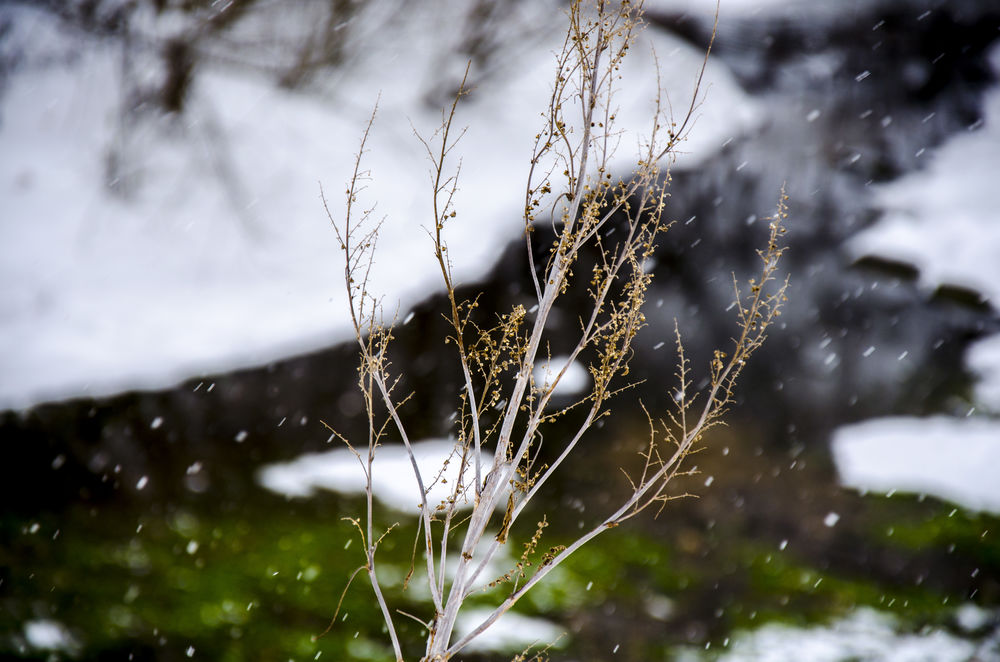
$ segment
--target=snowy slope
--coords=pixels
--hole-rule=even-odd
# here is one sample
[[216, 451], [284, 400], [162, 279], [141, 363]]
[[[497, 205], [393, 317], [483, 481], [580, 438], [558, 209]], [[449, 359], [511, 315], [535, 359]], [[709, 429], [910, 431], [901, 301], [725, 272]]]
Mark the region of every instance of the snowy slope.
[[[1000, 179], [1000, 87], [994, 87], [985, 99], [983, 122], [956, 136], [928, 156], [926, 167], [878, 188], [876, 200], [884, 215], [875, 225], [855, 237], [848, 249], [857, 257], [875, 255], [913, 264], [919, 271], [920, 283], [929, 290], [941, 285], [959, 285], [977, 292], [995, 308], [1000, 306], [1000, 224], [997, 184]], [[884, 492], [899, 490], [929, 493], [974, 509], [1000, 512], [1000, 484], [996, 479], [996, 468], [1000, 463], [1000, 419], [979, 415], [970, 417], [894, 418], [867, 421], [839, 429], [834, 438], [834, 455], [844, 484]], [[1000, 334], [976, 342], [965, 357], [970, 370], [978, 379], [975, 395], [976, 405], [968, 414], [983, 410], [1000, 414]], [[991, 53], [995, 70], [1000, 72], [1000, 48]]]
[[[48, 14], [23, 7], [0, 9], [14, 27], [4, 46], [21, 54], [0, 95], [0, 309], [0, 409], [28, 407], [39, 402], [139, 388], [163, 388], [192, 376], [262, 363], [346, 339], [345, 301], [335, 240], [318, 198], [323, 183], [335, 214], [343, 209], [342, 191], [368, 114], [381, 93], [379, 116], [365, 161], [374, 178], [366, 194], [386, 218], [375, 282], [390, 309], [407, 307], [439, 285], [423, 226], [428, 218], [427, 164], [410, 124], [429, 136], [441, 115], [423, 102], [449, 55], [456, 2], [425, 5], [395, 23], [381, 16], [347, 27], [365, 39], [344, 70], [333, 73], [325, 92], [291, 93], [252, 72], [219, 66], [200, 70], [183, 116], [121, 127], [120, 53], [114, 45], [68, 30]], [[461, 145], [463, 159], [458, 220], [449, 237], [456, 272], [463, 282], [482, 276], [497, 257], [496, 247], [519, 234], [518, 201], [527, 147], [538, 126], [563, 18], [548, 5], [529, 3], [525, 20], [540, 28], [510, 48], [502, 68], [471, 95], [458, 120], [470, 128]], [[700, 55], [673, 39], [649, 33], [636, 49], [620, 101], [625, 127], [644, 117], [656, 86], [650, 45], [659, 53], [667, 89], [675, 100], [689, 96]], [[690, 164], [758, 120], [759, 114], [721, 67], [708, 71], [709, 97], [686, 149]], [[107, 174], [111, 152], [130, 158], [123, 182]]]

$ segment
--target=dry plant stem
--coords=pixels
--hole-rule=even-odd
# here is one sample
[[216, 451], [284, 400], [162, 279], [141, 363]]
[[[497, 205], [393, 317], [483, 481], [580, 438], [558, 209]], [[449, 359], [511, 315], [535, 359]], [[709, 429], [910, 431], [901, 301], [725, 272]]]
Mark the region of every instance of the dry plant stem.
[[[450, 337], [456, 347], [464, 381], [464, 396], [471, 421], [468, 426], [473, 442], [475, 509], [469, 531], [478, 531], [480, 538], [495, 506], [483, 505], [484, 490], [496, 487], [496, 482], [483, 481], [481, 468], [482, 428], [480, 421], [481, 402], [474, 384], [465, 337], [468, 324], [468, 314], [463, 318], [456, 295], [451, 266], [443, 233], [446, 224], [457, 215], [452, 202], [457, 189], [460, 164], [456, 167], [454, 174], [446, 175], [446, 159], [462, 135], [451, 139], [454, 119], [459, 100], [467, 93], [466, 84], [469, 69], [468, 65], [457, 94], [438, 131], [429, 141], [416, 133], [430, 159], [433, 191], [432, 203], [435, 228], [431, 234], [438, 263], [449, 301], [449, 320], [453, 333]], [[448, 553], [448, 538], [459, 498], [463, 496], [463, 486], [460, 478], [455, 486], [442, 516], [444, 521], [439, 554], [438, 593], [444, 595], [445, 571]], [[466, 535], [471, 545], [462, 546], [462, 559], [471, 556], [476, 536]], [[463, 454], [458, 475], [464, 476], [468, 454]], [[487, 503], [495, 503], [496, 499], [491, 493], [487, 495]], [[488, 381], [483, 388], [487, 391], [491, 385]], [[449, 594], [448, 603], [452, 602], [453, 591]]]
[[[572, 452], [599, 415], [606, 398], [606, 393], [594, 394], [591, 406], [585, 418], [559, 455], [537, 479], [514, 509], [510, 519], [511, 525], [542, 486], [558, 469], [563, 462]], [[603, 308], [614, 280], [632, 253], [628, 251], [622, 251], [595, 299], [591, 315], [576, 346], [567, 360], [567, 365], [576, 360], [580, 352], [592, 342], [600, 328], [598, 324], [598, 314]], [[527, 453], [531, 432], [537, 429], [545, 415], [546, 407], [554, 391], [554, 385], [542, 394], [537, 408], [528, 423], [526, 432], [520, 443], [516, 457], [522, 457]], [[499, 545], [494, 541], [468, 581], [473, 583], [498, 550]], [[610, 367], [610, 374], [618, 374], [627, 358], [627, 352], [619, 352]], [[626, 329], [626, 337], [630, 339], [638, 329], [640, 318], [635, 316]], [[637, 225], [632, 223], [625, 246], [633, 246]], [[648, 190], [643, 190], [644, 201], [638, 205], [640, 211], [646, 208], [645, 196]], [[565, 366], [553, 382], [557, 384], [565, 371]], [[466, 597], [472, 590], [467, 589]]]
[[[633, 486], [633, 493], [616, 511], [560, 552], [540, 568], [526, 583], [515, 590], [479, 625], [448, 648], [442, 659], [447, 659], [488, 628], [517, 602], [529, 590], [582, 546], [602, 533], [633, 517], [651, 504], [665, 500], [664, 491], [669, 480], [678, 473], [681, 463], [730, 402], [735, 378], [745, 364], [745, 360], [766, 338], [766, 330], [779, 314], [787, 286], [787, 280], [781, 283], [773, 293], [767, 294], [764, 288], [774, 281], [778, 260], [785, 249], [778, 247], [778, 236], [783, 233], [782, 222], [786, 215], [784, 193], [777, 214], [770, 227], [769, 248], [760, 254], [764, 263], [759, 282], [752, 280], [752, 294], [745, 308], [738, 287], [736, 292], [742, 324], [740, 334], [734, 341], [733, 356], [722, 366], [713, 370], [712, 386], [696, 423], [691, 429], [683, 429], [672, 456], [654, 472]], [[686, 387], [686, 368], [679, 369], [682, 389]], [[655, 438], [651, 435], [650, 450], [655, 449]]]
[[[556, 73], [543, 130], [536, 137], [526, 183], [524, 222], [527, 249], [537, 304], [533, 321], [520, 305], [503, 315], [492, 329], [480, 328], [474, 313], [479, 301], [459, 301], [443, 230], [457, 214], [454, 203], [461, 163], [449, 166], [449, 157], [462, 134], [452, 128], [460, 98], [466, 94], [465, 77], [437, 132], [427, 140], [418, 134], [431, 164], [433, 229], [427, 228], [449, 300], [447, 344], [454, 341], [463, 376], [458, 423], [459, 440], [453, 458], [460, 467], [447, 498], [432, 509], [426, 493], [444, 474], [424, 480], [399, 411], [406, 398], [397, 398], [386, 352], [394, 326], [383, 324], [379, 302], [367, 289], [380, 224], [371, 222], [371, 210], [357, 212], [358, 197], [368, 176], [361, 164], [375, 111], [364, 133], [348, 192], [345, 221], [334, 224], [344, 257], [351, 318], [360, 352], [359, 386], [364, 396], [369, 427], [367, 456], [356, 453], [366, 476], [366, 522], [360, 529], [366, 553], [366, 567], [398, 660], [402, 658], [397, 633], [376, 574], [376, 552], [382, 537], [374, 533], [372, 481], [375, 452], [391, 428], [405, 446], [420, 492], [420, 526], [434, 616], [425, 623], [428, 633], [424, 660], [448, 660], [511, 608], [522, 596], [584, 544], [653, 505], [675, 498], [665, 490], [671, 479], [684, 473], [683, 461], [730, 404], [733, 385], [748, 356], [762, 343], [768, 326], [779, 313], [785, 286], [774, 283], [785, 209], [782, 198], [766, 250], [760, 252], [764, 265], [745, 298], [736, 285], [740, 329], [728, 356], [718, 351], [710, 367], [711, 384], [698, 410], [689, 396], [689, 368], [678, 333], [677, 411], [658, 427], [653, 423], [642, 470], [628, 481], [632, 488], [616, 510], [568, 546], [550, 550], [529, 578], [520, 563], [509, 593], [478, 627], [452, 644], [451, 640], [459, 611], [506, 540], [509, 529], [607, 410], [607, 399], [625, 387], [611, 384], [614, 378], [627, 375], [632, 341], [645, 322], [641, 310], [651, 278], [642, 265], [653, 253], [658, 235], [668, 227], [661, 221], [669, 178], [661, 173], [661, 164], [684, 138], [697, 108], [706, 55], [686, 115], [675, 123], [658, 95], [651, 125], [630, 177], [613, 182], [609, 163], [621, 140], [611, 103], [620, 65], [641, 26], [641, 6], [597, 0], [587, 7], [579, 0], [570, 3], [568, 35], [556, 60]], [[567, 362], [549, 383], [536, 384], [534, 374], [540, 352], [548, 356], [549, 320], [563, 291], [582, 280], [572, 272], [583, 250], [596, 249], [597, 260], [589, 286], [590, 308], [579, 320], [579, 332]], [[576, 403], [552, 411], [553, 397], [570, 364], [586, 354], [591, 357], [592, 391]], [[570, 438], [561, 441], [556, 460], [536, 470], [537, 447], [543, 443], [542, 425], [578, 407], [585, 412]], [[532, 248], [533, 229], [540, 211], [546, 209], [557, 235], [539, 280]], [[450, 583], [446, 571], [451, 538], [465, 525]], [[499, 507], [506, 507], [500, 532], [481, 545]], [[472, 514], [457, 522], [458, 503], [472, 491]], [[490, 471], [481, 466], [480, 452], [495, 443]], [[501, 412], [495, 422], [484, 425], [484, 415], [490, 406]], [[533, 552], [545, 523], [541, 523], [522, 560]], [[463, 484], [466, 467], [474, 469], [474, 485]]]
[[[587, 241], [591, 240], [614, 214], [620, 211], [629, 197], [638, 194], [640, 199], [631, 215], [628, 234], [595, 299], [591, 315], [578, 342], [550, 388], [542, 394], [538, 407], [527, 424], [527, 430], [514, 457], [524, 458], [531, 442], [531, 436], [545, 417], [546, 407], [556, 386], [570, 363], [576, 360], [580, 352], [592, 343], [604, 328], [598, 326], [598, 316], [603, 310], [612, 286], [622, 269], [645, 250], [650, 250], [653, 238], [662, 228], [658, 221], [665, 199], [665, 189], [653, 183], [659, 173], [656, 163], [666, 150], [657, 155], [653, 153], [658, 126], [654, 124], [648, 149], [635, 176], [617, 200], [610, 202], [599, 220], [572, 241], [565, 253], [574, 257]], [[534, 495], [572, 451], [599, 414], [605, 398], [593, 397], [593, 403], [584, 421], [557, 459], [536, 481], [514, 510], [509, 523], [513, 522]], [[565, 263], [556, 262], [542, 301], [547, 304], [538, 314], [535, 331], [543, 330], [554, 301], [561, 291], [572, 258], [568, 258]], [[594, 59], [593, 74], [590, 79], [590, 99], [601, 94], [597, 74], [601, 51], [597, 50]], [[490, 547], [468, 581], [473, 583], [500, 546], [492, 542]], [[644, 242], [636, 242], [636, 233], [641, 231], [640, 220], [646, 212], [652, 212], [653, 219]], [[570, 221], [560, 239], [557, 260], [562, 256], [567, 240], [571, 238], [575, 216], [567, 214]], [[584, 105], [585, 141], [591, 140], [586, 131], [591, 124], [593, 103]], [[627, 355], [623, 350], [614, 361], [609, 372], [617, 375]], [[587, 142], [582, 148], [580, 170], [585, 169], [589, 151]], [[629, 339], [638, 329], [638, 318], [634, 318], [628, 330]], [[511, 410], [516, 401], [512, 400], [505, 421], [511, 422], [517, 413]], [[605, 148], [599, 171], [603, 173], [608, 153]], [[536, 336], [532, 336], [529, 352], [537, 348]], [[580, 191], [573, 197], [577, 204], [575, 213], [579, 213]], [[517, 463], [513, 463], [507, 467], [508, 481]], [[695, 106], [693, 101], [688, 113], [693, 113]], [[689, 116], [684, 118], [682, 125], [688, 124]], [[658, 101], [657, 118], [661, 115]], [[537, 156], [532, 162], [532, 171], [537, 160]], [[465, 596], [473, 591], [468, 587]], [[611, 113], [606, 110], [606, 119]]]
[[[573, 359], [598, 336], [597, 319], [620, 272], [626, 264], [637, 264], [636, 253], [648, 249], [658, 229], [663, 194], [658, 195], [654, 226], [645, 246], [634, 243], [650, 199], [655, 194], [650, 190], [658, 175], [656, 133], [660, 117], [657, 111], [648, 148], [633, 179], [613, 201], [584, 194], [594, 181], [584, 176], [588, 171], [593, 143], [594, 112], [600, 99], [608, 99], [612, 77], [632, 40], [635, 23], [629, 11], [606, 12], [603, 1], [596, 8], [597, 19], [588, 25], [580, 4], [574, 4], [570, 11], [569, 55], [577, 60], [567, 72], [567, 57], [557, 62], [557, 91], [545, 145], [561, 144], [565, 150], [560, 159], [566, 166], [564, 173], [570, 188], [562, 215], [564, 226], [546, 272], [547, 276], [526, 350], [502, 419], [493, 467], [476, 507], [462, 547], [462, 554], [443, 613], [436, 624], [438, 641], [448, 642], [460, 606], [471, 591], [471, 585], [499, 547], [495, 540], [473, 571], [474, 549], [483, 536], [494, 509], [510, 496], [515, 473], [527, 454], [531, 440], [545, 415], [545, 408], [564, 370], [542, 396], [537, 407], [528, 420], [525, 433], [515, 451], [511, 436], [531, 381], [536, 358], [554, 303], [564, 290], [573, 264], [581, 248], [599, 232], [615, 212], [625, 207], [630, 196], [638, 192], [642, 198], [630, 219], [629, 233], [604, 280], [582, 337], [571, 355]], [[570, 97], [579, 99], [582, 137], [574, 144], [560, 113], [566, 91], [558, 86], [573, 73], [579, 74], [578, 91]], [[599, 410], [603, 399], [598, 396], [583, 428], [571, 442], [574, 447]], [[627, 353], [627, 343], [612, 363], [611, 375], [618, 371]], [[597, 171], [602, 181], [610, 154], [605, 149]], [[626, 334], [630, 342], [640, 318], [635, 315]], [[507, 527], [526, 502], [523, 498], [507, 523]], [[601, 68], [602, 59], [610, 48], [605, 69]], [[606, 103], [606, 118], [613, 116]]]
[[[321, 197], [325, 210], [335, 229], [345, 261], [344, 279], [349, 301], [350, 316], [360, 351], [359, 385], [364, 395], [369, 426], [368, 451], [365, 464], [366, 486], [366, 525], [362, 536], [366, 554], [366, 569], [388, 630], [397, 661], [403, 659], [396, 629], [377, 577], [375, 558], [378, 542], [374, 535], [373, 520], [373, 461], [384, 428], [377, 428], [375, 421], [375, 392], [380, 395], [407, 449], [413, 471], [419, 486], [426, 545], [432, 545], [430, 518], [422, 476], [407, 435], [390, 395], [391, 388], [386, 382], [386, 346], [391, 336], [391, 328], [387, 331], [378, 324], [378, 304], [367, 289], [374, 257], [374, 250], [381, 222], [370, 230], [365, 230], [358, 241], [358, 231], [370, 220], [372, 209], [363, 211], [358, 222], [352, 217], [367, 174], [361, 170], [362, 160], [377, 110], [377, 102], [365, 129], [356, 158], [350, 184], [346, 192], [347, 202], [343, 231], [334, 220], [321, 188]], [[433, 555], [428, 555], [428, 576], [434, 578]], [[435, 605], [441, 605], [441, 593], [434, 593], [432, 584], [432, 595]]]
[[[432, 145], [415, 131], [416, 135], [425, 148], [432, 163], [434, 230], [432, 234], [436, 256], [448, 296], [450, 308], [450, 323], [455, 334], [454, 338], [457, 348], [465, 382], [466, 395], [469, 399], [476, 454], [474, 459], [476, 497], [480, 495], [481, 475], [481, 464], [480, 460], [481, 442], [478, 407], [464, 341], [464, 326], [458, 308], [451, 268], [451, 262], [447, 254], [447, 246], [442, 234], [446, 222], [456, 215], [452, 202], [456, 191], [460, 164], [453, 176], [445, 177], [445, 160], [461, 137], [450, 139], [453, 122], [459, 100], [467, 93], [466, 84], [471, 62], [466, 67], [460, 86], [442, 126], [439, 150], [435, 150]], [[442, 568], [445, 559], [442, 555]]]

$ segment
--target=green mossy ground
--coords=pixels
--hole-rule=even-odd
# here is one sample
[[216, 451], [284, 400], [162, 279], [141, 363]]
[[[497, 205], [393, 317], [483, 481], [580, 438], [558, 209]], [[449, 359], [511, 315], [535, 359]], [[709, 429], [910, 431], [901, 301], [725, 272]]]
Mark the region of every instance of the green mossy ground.
[[[22, 648], [23, 623], [48, 618], [66, 626], [79, 646], [78, 659], [184, 659], [239, 660], [390, 659], [390, 650], [363, 571], [346, 593], [338, 619], [323, 637], [348, 578], [362, 562], [357, 529], [340, 517], [361, 503], [332, 496], [291, 503], [262, 493], [250, 508], [210, 504], [145, 508], [73, 506], [61, 513], [3, 520], [0, 652], [24, 659], [51, 659], [49, 653]], [[970, 599], [966, 593], [931, 581], [917, 583], [880, 575], [866, 576], [802, 553], [794, 542], [782, 548], [769, 541], [709, 530], [693, 542], [681, 535], [664, 537], [636, 526], [622, 526], [584, 548], [519, 605], [519, 611], [565, 624], [568, 634], [562, 653], [600, 660], [593, 647], [617, 628], [626, 646], [621, 659], [668, 659], [672, 647], [709, 642], [720, 647], [733, 632], [773, 621], [803, 625], [828, 621], [863, 605], [890, 611], [915, 630], [928, 624], [948, 627], [955, 606]], [[936, 554], [981, 569], [975, 574], [998, 576], [1000, 520], [913, 498], [866, 496], [854, 523], [866, 545], [901, 556]], [[428, 613], [418, 586], [401, 592], [401, 582], [409, 568], [415, 528], [405, 522], [382, 543], [380, 571], [394, 607], [415, 614]], [[400, 615], [396, 618], [404, 640], [420, 642], [421, 626]], [[972, 600], [995, 607], [997, 600], [988, 582]], [[473, 600], [487, 605], [503, 587]], [[570, 533], [555, 526], [549, 544]], [[511, 556], [521, 555], [517, 536], [511, 540]], [[418, 659], [419, 645], [408, 651]]]

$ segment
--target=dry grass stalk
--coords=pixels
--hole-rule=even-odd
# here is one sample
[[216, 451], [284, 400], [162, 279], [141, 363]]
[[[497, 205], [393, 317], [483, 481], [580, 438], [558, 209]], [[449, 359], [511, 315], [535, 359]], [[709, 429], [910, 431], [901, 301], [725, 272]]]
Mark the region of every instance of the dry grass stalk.
[[[497, 581], [482, 574], [507, 541], [510, 529], [599, 418], [609, 414], [608, 401], [623, 386], [636, 335], [645, 324], [642, 308], [652, 276], [642, 269], [667, 225], [663, 220], [669, 177], [665, 169], [690, 127], [699, 100], [700, 76], [684, 116], [675, 121], [663, 96], [659, 97], [633, 171], [623, 178], [610, 171], [610, 160], [621, 141], [612, 100], [621, 65], [642, 26], [641, 3], [578, 0], [569, 5], [567, 35], [559, 54], [545, 120], [529, 158], [523, 210], [524, 233], [530, 262], [537, 222], [551, 221], [557, 236], [542, 270], [531, 262], [535, 307], [482, 313], [476, 300], [458, 299], [445, 233], [458, 214], [453, 201], [459, 176], [449, 159], [460, 137], [452, 127], [456, 109], [465, 91], [464, 83], [435, 135], [421, 139], [432, 165], [433, 223], [428, 232], [448, 298], [449, 344], [453, 345], [464, 380], [456, 423], [456, 450], [450, 461], [460, 463], [459, 477], [472, 473], [471, 483], [454, 480], [449, 497], [440, 503], [428, 503], [428, 488], [442, 476], [422, 476], [400, 408], [405, 401], [387, 358], [395, 321], [385, 322], [377, 296], [367, 288], [381, 224], [358, 205], [367, 175], [361, 164], [375, 114], [369, 120], [346, 194], [346, 214], [334, 223], [345, 262], [344, 277], [360, 359], [358, 381], [368, 419], [368, 440], [352, 445], [368, 480], [366, 516], [355, 522], [363, 539], [367, 572], [397, 659], [403, 660], [402, 646], [377, 575], [377, 549], [383, 536], [373, 529], [372, 470], [378, 447], [386, 439], [403, 442], [419, 487], [421, 547], [433, 612], [423, 623], [428, 633], [423, 661], [448, 660], [484, 631], [544, 577], [590, 540], [653, 506], [659, 509], [671, 497], [666, 485], [685, 471], [684, 460], [730, 405], [735, 382], [750, 355], [761, 345], [783, 302], [786, 284], [776, 278], [786, 209], [784, 195], [771, 224], [768, 245], [760, 251], [761, 272], [743, 288], [733, 281], [738, 313], [737, 332], [730, 347], [715, 352], [710, 368], [710, 386], [696, 398], [692, 393], [690, 367], [678, 332], [678, 387], [664, 421], [650, 418], [650, 433], [641, 471], [629, 477], [629, 489], [613, 512], [569, 544], [551, 548], [532, 564], [546, 521], [541, 522], [515, 569]], [[549, 322], [558, 299], [570, 288], [585, 287], [591, 303], [581, 316], [569, 363], [586, 357], [593, 387], [572, 405], [555, 407], [552, 399], [568, 367], [541, 383], [535, 381], [535, 367], [548, 361]], [[475, 591], [504, 582], [511, 588], [479, 626], [455, 640], [454, 627], [463, 603]], [[543, 425], [574, 409], [580, 422], [570, 437], [544, 442], [559, 445], [558, 457], [545, 466], [535, 465]], [[599, 256], [589, 274], [574, 274], [584, 249]], [[445, 573], [449, 556], [456, 556], [454, 574]], [[460, 504], [472, 502], [472, 515], [460, 514]]]

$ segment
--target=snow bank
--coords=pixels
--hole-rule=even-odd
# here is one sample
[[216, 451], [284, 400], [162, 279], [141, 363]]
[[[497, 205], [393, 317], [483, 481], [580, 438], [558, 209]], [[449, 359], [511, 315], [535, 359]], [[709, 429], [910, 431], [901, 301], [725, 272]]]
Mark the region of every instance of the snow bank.
[[[591, 385], [591, 377], [586, 367], [578, 361], [569, 362], [569, 355], [560, 355], [536, 365], [533, 375], [534, 380], [539, 389], [543, 390], [547, 389], [559, 378], [552, 393], [557, 396], [570, 396], [580, 394]], [[559, 373], [565, 371], [560, 379]]]
[[1000, 414], [1000, 335], [995, 335], [976, 342], [969, 347], [966, 357], [966, 362], [970, 369], [978, 378], [975, 388], [975, 395], [977, 403], [981, 406], [995, 413]]
[[978, 650], [975, 643], [958, 637], [943, 630], [930, 628], [915, 634], [899, 632], [895, 619], [891, 615], [862, 607], [845, 618], [829, 625], [800, 628], [779, 624], [769, 624], [751, 632], [737, 636], [731, 644], [730, 649], [717, 658], [719, 662], [796, 662], [803, 659], [812, 662], [843, 662], [849, 660], [878, 660], [882, 662], [962, 662], [972, 659], [997, 661], [998, 657], [987, 650]]
[[24, 638], [30, 647], [37, 650], [60, 651], [66, 652], [75, 657], [79, 650], [79, 644], [64, 625], [56, 621], [44, 619], [42, 620], [34, 620], [24, 623]]
[[[876, 188], [875, 203], [885, 213], [871, 228], [855, 236], [847, 247], [855, 258], [875, 255], [915, 265], [922, 284], [929, 289], [944, 285], [956, 285], [974, 290], [996, 307], [1000, 299], [1000, 208], [997, 203], [997, 183], [1000, 179], [1000, 87], [994, 87], [984, 99], [983, 122], [952, 138], [927, 157], [925, 168]], [[937, 417], [929, 419], [883, 419], [840, 428], [834, 436], [834, 454], [844, 483], [855, 487], [884, 491], [895, 489], [929, 493], [972, 508], [1000, 512], [1000, 488], [995, 469], [1000, 463], [1000, 420]], [[980, 378], [975, 390], [978, 405], [1000, 413], [1000, 335], [974, 343], [967, 354], [968, 367]], [[996, 70], [1000, 73], [1000, 47], [990, 55]]]
[[[925, 155], [925, 167], [891, 182], [875, 187], [875, 206], [884, 212], [878, 222], [852, 239], [847, 248], [855, 258], [873, 255], [911, 264], [919, 270], [921, 283], [930, 289], [942, 285], [956, 285], [977, 291], [995, 306], [1000, 299], [1000, 210], [997, 204], [997, 183], [1000, 179], [1000, 86], [995, 86], [984, 96], [983, 119]], [[1000, 47], [996, 47], [989, 56], [995, 70], [1000, 74]]]
[[897, 491], [932, 495], [972, 509], [1000, 513], [1000, 483], [997, 479], [997, 468], [1000, 464], [1000, 421], [980, 418], [957, 418], [939, 416], [927, 418], [889, 418], [872, 420], [839, 428], [833, 436], [832, 451], [842, 484], [859, 489], [886, 493]]
[[[557, 625], [543, 619], [525, 616], [512, 612], [507, 612], [489, 628], [471, 642], [464, 650], [470, 652], [518, 653], [528, 648], [540, 649], [552, 645], [556, 648], [561, 648], [565, 643], [565, 630]], [[456, 628], [460, 637], [474, 629], [490, 615], [490, 610], [484, 609], [462, 610], [456, 624]]]
[[984, 98], [984, 122], [950, 139], [929, 157], [925, 168], [876, 188], [875, 202], [885, 213], [874, 226], [854, 237], [848, 248], [857, 257], [875, 255], [914, 265], [920, 271], [920, 281], [929, 288], [945, 285], [958, 285], [978, 292], [996, 304], [1000, 299], [1000, 210], [997, 203], [997, 183], [1000, 179], [1000, 88], [995, 88]]
[[[322, 181], [335, 216], [342, 212], [344, 188], [365, 122], [381, 90], [380, 110], [365, 162], [373, 177], [364, 201], [386, 218], [373, 283], [391, 313], [398, 306], [401, 312], [441, 285], [423, 226], [430, 225], [427, 162], [410, 126], [430, 136], [441, 115], [425, 103], [428, 90], [445, 79], [455, 39], [456, 3], [412, 4], [403, 22], [381, 15], [400, 8], [390, 2], [377, 18], [345, 26], [364, 38], [344, 70], [332, 73], [328, 92], [288, 92], [245, 69], [200, 66], [183, 116], [124, 127], [119, 113], [121, 47], [64, 29], [50, 14], [27, 7], [3, 7], [2, 15], [13, 20], [4, 45], [22, 49], [0, 96], [0, 187], [4, 219], [0, 229], [0, 345], [0, 409], [28, 407], [42, 401], [170, 386], [186, 378], [267, 362], [344, 340], [349, 332], [337, 245], [318, 197]], [[528, 146], [540, 125], [563, 18], [546, 3], [528, 3], [530, 34], [514, 36], [501, 70], [484, 80], [463, 106], [457, 123], [470, 127], [459, 148], [464, 159], [457, 200], [459, 215], [447, 234], [456, 275], [464, 283], [483, 276], [499, 255], [497, 248], [521, 232], [518, 218]], [[669, 36], [649, 32], [634, 49], [619, 99], [623, 127], [643, 129], [656, 82], [651, 47], [658, 51], [666, 85], [677, 106], [690, 94], [701, 55]], [[692, 166], [761, 116], [721, 66], [712, 65], [707, 76], [707, 103], [680, 160]], [[625, 137], [618, 164], [624, 168], [635, 138]], [[126, 170], [116, 173], [108, 160], [113, 153], [125, 159]], [[112, 194], [109, 184], [129, 191], [127, 195]]]
[[[815, 11], [822, 9], [817, 3], [800, 0], [720, 0], [719, 5], [720, 21], [730, 16], [739, 18], [779, 12], [786, 12], [790, 10]], [[644, 7], [651, 12], [665, 11], [674, 12], [695, 12], [711, 16], [715, 12], [716, 3], [710, 0], [646, 0]]]
[[[320, 488], [345, 494], [363, 495], [366, 489], [365, 468], [367, 449], [358, 449], [363, 453], [361, 461], [349, 448], [339, 448], [323, 453], [305, 454], [290, 462], [266, 465], [257, 472], [258, 483], [269, 490], [293, 498], [310, 497]], [[377, 449], [372, 472], [373, 495], [382, 503], [402, 512], [413, 512], [420, 507], [420, 494], [409, 456], [402, 444], [386, 444]], [[449, 498], [459, 477], [460, 456], [456, 454], [455, 442], [443, 440], [425, 440], [411, 445], [427, 492], [428, 503], [432, 508]], [[471, 460], [463, 476], [464, 485], [471, 486], [474, 482], [474, 466]], [[484, 453], [481, 457], [483, 475], [492, 465], [492, 458]], [[460, 501], [459, 507], [471, 507], [471, 503]], [[439, 475], [442, 466], [448, 467]]]

